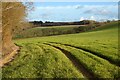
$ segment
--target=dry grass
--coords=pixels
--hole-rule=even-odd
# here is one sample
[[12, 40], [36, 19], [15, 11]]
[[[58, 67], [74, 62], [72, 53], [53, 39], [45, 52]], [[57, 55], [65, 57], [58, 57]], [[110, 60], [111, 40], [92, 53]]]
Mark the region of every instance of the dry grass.
[[16, 47], [11, 53], [7, 55], [0, 59], [0, 67], [2, 67], [6, 64], [10, 62], [10, 61], [14, 59], [13, 57], [17, 54], [17, 52], [19, 49], [19, 47]]

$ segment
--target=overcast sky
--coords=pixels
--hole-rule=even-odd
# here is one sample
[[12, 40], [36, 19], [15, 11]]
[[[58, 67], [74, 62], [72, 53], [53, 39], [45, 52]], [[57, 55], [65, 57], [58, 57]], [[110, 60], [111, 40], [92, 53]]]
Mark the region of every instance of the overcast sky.
[[34, 2], [34, 7], [35, 7], [34, 11], [30, 12], [27, 18], [30, 21], [35, 21], [33, 20], [40, 21], [78, 21], [87, 19], [92, 20], [102, 21], [104, 20], [111, 19], [109, 20], [118, 19], [118, 3], [116, 2]]

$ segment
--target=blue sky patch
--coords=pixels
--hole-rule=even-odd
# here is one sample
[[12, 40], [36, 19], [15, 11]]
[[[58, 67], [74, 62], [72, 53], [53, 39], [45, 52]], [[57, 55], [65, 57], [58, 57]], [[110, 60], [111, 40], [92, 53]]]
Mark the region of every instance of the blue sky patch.
[[114, 20], [112, 19], [117, 20], [118, 18], [118, 3], [116, 2], [34, 2], [34, 7], [35, 7], [34, 11], [30, 12], [28, 15], [27, 19], [30, 21], [53, 21], [58, 22], [65, 21], [63, 22], [69, 21], [69, 22], [73, 21], [90, 20], [102, 21], [106, 20], [110, 19], [108, 20]]

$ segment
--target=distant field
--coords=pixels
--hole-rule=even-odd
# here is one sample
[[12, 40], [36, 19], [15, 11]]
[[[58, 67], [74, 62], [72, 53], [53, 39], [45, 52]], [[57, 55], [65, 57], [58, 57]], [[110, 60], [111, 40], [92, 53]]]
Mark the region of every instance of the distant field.
[[[55, 35], [70, 34], [82, 32], [83, 29], [87, 27], [86, 25], [67, 25], [65, 26], [53, 26], [41, 27], [37, 27], [29, 29], [22, 31], [14, 36], [14, 38], [25, 38], [36, 37], [51, 36]], [[81, 31], [80, 32], [80, 28], [78, 27], [82, 27]]]
[[[87, 26], [85, 25], [65, 25], [61, 26], [48, 26], [40, 27], [41, 28], [50, 28], [63, 27], [76, 27], [83, 26]], [[38, 28], [39, 28], [39, 27], [38, 27]]]
[[115, 79], [120, 78], [120, 75], [118, 74], [120, 71], [119, 62], [120, 64], [120, 55], [118, 55], [118, 26], [117, 22], [114, 22], [107, 24], [98, 28], [94, 31], [75, 34], [59, 35], [59, 36], [39, 37], [34, 38], [18, 39], [13, 41], [21, 48], [21, 49], [19, 53], [13, 62], [12, 62], [7, 66], [3, 68], [3, 77], [6, 78], [10, 77], [15, 78], [32, 78], [30, 77], [35, 78], [37, 77], [42, 78], [92, 78], [90, 77], [97, 78], [111, 78]]

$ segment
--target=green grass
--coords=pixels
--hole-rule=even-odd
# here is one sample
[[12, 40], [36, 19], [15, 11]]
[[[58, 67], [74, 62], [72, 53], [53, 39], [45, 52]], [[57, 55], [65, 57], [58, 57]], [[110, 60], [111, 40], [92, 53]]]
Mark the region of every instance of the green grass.
[[22, 44], [21, 50], [19, 54], [15, 59], [14, 61], [9, 64], [9, 66], [7, 66], [4, 68], [3, 69], [3, 78], [84, 78], [82, 74], [77, 71], [77, 70], [72, 64], [65, 56], [63, 53], [58, 50], [52, 47], [46, 45], [40, 44], [35, 44], [30, 43], [26, 44]]
[[68, 51], [79, 60], [79, 62], [83, 64], [85, 68], [86, 67], [90, 72], [91, 70], [91, 74], [92, 72], [96, 77], [103, 78], [118, 78], [118, 73], [117, 75], [118, 71], [119, 69], [120, 71], [120, 68], [114, 65], [109, 63], [108, 61], [103, 59], [88, 52], [78, 49], [72, 47], [59, 44], [57, 44], [51, 43], [51, 45], [55, 46], [60, 47], [60, 48]]
[[[107, 78], [116, 78], [120, 77], [118, 74], [119, 67], [113, 64], [119, 64], [120, 60], [118, 53], [118, 26], [117, 22], [113, 22], [102, 26], [94, 31], [81, 33], [75, 34], [71, 34], [55, 36], [41, 37], [31, 38], [21, 39], [17, 39], [13, 41], [19, 46], [21, 46], [21, 49], [19, 55], [18, 54], [14, 61], [4, 68], [3, 69], [3, 77], [41, 77], [43, 78], [48, 77], [52, 78], [57, 77], [65, 77], [69, 78], [74, 77], [83, 77], [83, 76], [80, 71], [80, 74], [78, 71], [71, 63], [69, 59], [59, 50], [51, 46], [45, 45], [42, 43], [48, 43], [62, 48], [68, 51], [79, 60], [79, 62], [83, 64], [83, 65], [88, 71], [93, 73], [96, 77]], [[72, 47], [64, 45], [61, 44], [66, 44], [67, 44], [81, 48], [85, 49], [86, 51]], [[88, 52], [89, 51], [94, 52], [95, 54]], [[49, 42], [56, 42], [53, 44]], [[105, 58], [101, 58], [102, 55]], [[29, 75], [26, 75], [26, 73], [29, 73]], [[59, 44], [55, 44], [55, 43], [61, 43]], [[50, 64], [45, 64], [48, 63]], [[57, 66], [59, 65], [60, 67]]]
[[116, 22], [111, 22], [103, 25], [94, 30], [95, 31], [103, 30], [110, 29], [118, 28], [118, 23], [120, 22], [114, 21]]

